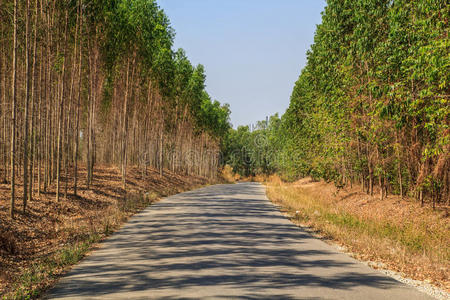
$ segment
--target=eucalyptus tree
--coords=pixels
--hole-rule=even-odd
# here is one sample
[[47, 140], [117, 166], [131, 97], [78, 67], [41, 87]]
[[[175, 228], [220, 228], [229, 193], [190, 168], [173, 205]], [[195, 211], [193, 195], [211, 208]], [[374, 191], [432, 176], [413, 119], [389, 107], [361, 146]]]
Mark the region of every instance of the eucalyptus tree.
[[15, 194], [15, 155], [16, 147], [15, 149], [16, 139], [16, 112], [17, 90], [17, 63], [18, 47], [17, 43], [18, 11], [18, 5], [17, 0], [14, 0], [13, 25], [13, 39], [12, 62], [12, 80], [11, 93], [12, 97], [11, 118], [11, 149], [10, 153], [11, 169], [10, 168], [11, 175], [11, 189], [10, 210], [10, 214], [11, 218], [14, 218]]
[[279, 171], [292, 177], [309, 175], [335, 181], [338, 186], [360, 182], [365, 191], [372, 195], [376, 184], [382, 199], [390, 193], [415, 195], [423, 202], [425, 195], [433, 202], [449, 200], [449, 173], [448, 88], [448, 28], [446, 24], [449, 14], [449, 8], [444, 1], [364, 1], [341, 1], [329, 0], [308, 55], [308, 61], [293, 90], [290, 105], [282, 119], [280, 134], [285, 141], [281, 153], [294, 154], [296, 159], [278, 162]]
[[[0, 35], [1, 47], [0, 107], [1, 173], [3, 177], [11, 176], [11, 215], [14, 215], [17, 170], [23, 174], [23, 208], [25, 212], [28, 199], [33, 198], [34, 184], [37, 176], [37, 197], [41, 192], [56, 191], [56, 201], [60, 200], [61, 184], [64, 184], [64, 198], [69, 200], [69, 169], [73, 167], [73, 194], [76, 195], [80, 185], [94, 189], [94, 164], [114, 164], [121, 170], [123, 185], [126, 189], [127, 168], [137, 166], [144, 175], [148, 166], [159, 168], [161, 176], [165, 167], [181, 173], [215, 177], [219, 166], [218, 150], [229, 126], [229, 108], [211, 100], [205, 89], [205, 70], [200, 64], [194, 68], [182, 50], [172, 51], [174, 32], [167, 17], [154, 0], [66, 0], [62, 1], [28, 0], [23, 5], [11, 0], [0, 3]], [[79, 181], [79, 164], [81, 160], [86, 166], [86, 180]], [[11, 148], [9, 154], [5, 147], [8, 143]], [[24, 31], [17, 29], [24, 24]], [[5, 115], [10, 111], [11, 120]], [[9, 168], [5, 161], [10, 158]], [[12, 70], [10, 77], [6, 70]]]

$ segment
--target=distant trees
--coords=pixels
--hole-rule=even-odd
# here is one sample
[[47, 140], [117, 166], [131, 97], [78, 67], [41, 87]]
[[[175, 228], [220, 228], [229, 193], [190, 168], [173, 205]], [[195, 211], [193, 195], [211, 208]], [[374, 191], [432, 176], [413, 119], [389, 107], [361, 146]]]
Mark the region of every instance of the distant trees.
[[[210, 99], [204, 88], [205, 77], [202, 65], [193, 67], [182, 50], [172, 51], [173, 31], [166, 16], [153, 0], [68, 0], [60, 1], [46, 0], [8, 1], [0, 2], [1, 77], [0, 136], [0, 175], [4, 182], [10, 174], [11, 194], [11, 217], [14, 213], [15, 186], [18, 170], [23, 186], [23, 209], [26, 210], [26, 201], [36, 193], [47, 190], [50, 184], [56, 184], [56, 200], [60, 198], [63, 185], [65, 196], [70, 186], [75, 195], [79, 184], [78, 161], [84, 159], [87, 169], [86, 186], [91, 186], [96, 162], [120, 165], [125, 188], [127, 165], [137, 165], [145, 172], [147, 167], [169, 168], [173, 171], [215, 177], [219, 163], [219, 146], [229, 127], [229, 109]], [[73, 174], [74, 182], [69, 184], [69, 174]], [[8, 144], [11, 151], [5, 151]]]
[[236, 129], [229, 129], [228, 135], [224, 141], [224, 151], [223, 156], [224, 162], [232, 167], [234, 172], [238, 173], [243, 176], [253, 176], [259, 174], [271, 174], [278, 170], [276, 163], [282, 161], [282, 159], [275, 150], [279, 140], [277, 136], [280, 130], [279, 126], [281, 121], [277, 114], [264, 121], [259, 121], [253, 129], [248, 126], [240, 126]]

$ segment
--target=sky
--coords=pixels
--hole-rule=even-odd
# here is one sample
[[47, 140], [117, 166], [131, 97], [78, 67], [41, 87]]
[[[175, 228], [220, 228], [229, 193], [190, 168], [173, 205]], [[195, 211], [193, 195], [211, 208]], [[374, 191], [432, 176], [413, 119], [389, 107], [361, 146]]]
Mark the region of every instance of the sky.
[[276, 113], [283, 114], [288, 106], [292, 90], [301, 70], [306, 65], [306, 53], [312, 44], [316, 27], [321, 21], [321, 13], [326, 5], [325, 0], [158, 0], [158, 3], [168, 16], [175, 31], [174, 49], [183, 48], [193, 65], [204, 64], [206, 71], [206, 90], [213, 99], [230, 104], [231, 114], [231, 122], [235, 128], [239, 125], [249, 125]]

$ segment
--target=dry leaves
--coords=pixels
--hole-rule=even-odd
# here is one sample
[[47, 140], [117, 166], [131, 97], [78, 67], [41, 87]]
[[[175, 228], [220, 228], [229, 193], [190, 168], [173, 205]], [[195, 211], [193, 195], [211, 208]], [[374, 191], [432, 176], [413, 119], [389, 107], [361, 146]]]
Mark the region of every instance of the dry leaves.
[[[15, 221], [9, 218], [10, 185], [6, 184], [0, 184], [0, 296], [12, 290], [22, 274], [31, 268], [33, 264], [55, 253], [66, 245], [83, 238], [87, 233], [103, 231], [106, 227], [115, 228], [129, 216], [142, 208], [138, 202], [126, 207], [119, 207], [123, 200], [134, 195], [138, 198], [151, 197], [153, 201], [160, 196], [165, 196], [173, 194], [206, 184], [207, 180], [201, 177], [184, 176], [165, 171], [164, 176], [160, 177], [157, 171], [149, 168], [146, 175], [142, 174], [140, 170], [133, 168], [127, 171], [127, 193], [123, 190], [119, 169], [112, 167], [103, 166], [95, 168], [93, 183], [90, 190], [84, 185], [85, 169], [80, 170], [78, 196], [72, 195], [72, 185], [73, 179], [70, 175], [68, 183], [69, 188], [67, 199], [63, 199], [65, 181], [62, 184], [60, 203], [55, 202], [55, 185], [50, 186], [46, 193], [41, 193], [39, 197], [35, 190], [33, 200], [29, 201], [26, 213], [22, 213], [22, 200], [19, 196], [23, 193], [20, 180], [17, 185], [16, 214]], [[143, 206], [149, 202], [142, 202]]]

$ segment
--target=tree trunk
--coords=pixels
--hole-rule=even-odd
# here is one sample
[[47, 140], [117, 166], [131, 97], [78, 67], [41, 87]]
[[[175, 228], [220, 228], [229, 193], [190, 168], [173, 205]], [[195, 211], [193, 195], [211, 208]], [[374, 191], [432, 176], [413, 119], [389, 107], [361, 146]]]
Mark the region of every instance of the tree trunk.
[[76, 123], [76, 128], [74, 136], [75, 141], [74, 160], [74, 186], [73, 190], [76, 197], [77, 193], [78, 169], [78, 162], [79, 140], [79, 120], [81, 100], [82, 78], [82, 47], [81, 43], [82, 29], [82, 0], [79, 1], [80, 26], [79, 24], [80, 36], [79, 56], [78, 71], [78, 98], [77, 102]]
[[160, 134], [159, 145], [159, 171], [160, 177], [163, 177], [163, 129], [161, 124]]
[[15, 190], [15, 167], [14, 169], [15, 161], [15, 149], [16, 121], [16, 102], [17, 70], [17, 13], [18, 7], [17, 0], [14, 0], [14, 5], [13, 28], [13, 44], [12, 67], [12, 104], [11, 115], [12, 113], [11, 122], [11, 149], [10, 153], [11, 165], [11, 188], [10, 211], [10, 217], [14, 219], [14, 212]]
[[399, 189], [399, 193], [402, 199], [403, 199], [403, 184], [402, 175], [401, 164], [400, 149], [397, 148], [400, 147], [400, 143], [398, 141], [398, 131], [396, 131], [396, 141], [397, 147], [396, 151], [397, 157], [397, 165], [398, 179]]
[[31, 79], [30, 46], [30, 24], [30, 0], [27, 0], [26, 7], [26, 21], [25, 28], [26, 26], [25, 41], [25, 52], [26, 56], [25, 60], [26, 74], [26, 94], [24, 116], [24, 127], [23, 132], [24, 136], [23, 143], [23, 213], [25, 213], [26, 209], [28, 193], [28, 134], [29, 136], [28, 128], [29, 124], [28, 119], [28, 111], [29, 107], [31, 86], [30, 87]]
[[60, 183], [61, 163], [61, 157], [62, 135], [62, 129], [64, 120], [63, 119], [64, 96], [65, 86], [65, 81], [64, 79], [65, 75], [65, 71], [67, 42], [67, 29], [68, 13], [66, 10], [66, 17], [65, 26], [64, 33], [65, 31], [64, 44], [64, 57], [62, 65], [61, 83], [61, 87], [59, 105], [59, 112], [58, 110], [59, 117], [58, 124], [57, 147], [57, 158], [56, 156], [57, 163], [57, 168], [56, 172], [57, 180], [56, 185], [57, 183], [56, 194], [56, 201], [59, 202]]
[[124, 190], [126, 190], [126, 154], [127, 132], [127, 107], [128, 97], [129, 79], [129, 75], [130, 61], [128, 57], [127, 62], [126, 77], [125, 92], [123, 109], [122, 140], [122, 185]]
[[29, 193], [29, 200], [31, 201], [33, 197], [33, 188], [34, 178], [33, 174], [35, 163], [34, 164], [37, 139], [35, 131], [35, 119], [36, 85], [36, 57], [37, 45], [38, 7], [38, 1], [35, 1], [35, 13], [34, 17], [33, 34], [32, 64], [31, 91], [31, 109], [30, 138], [32, 139], [30, 145], [30, 162], [29, 173], [30, 181], [28, 193]]

